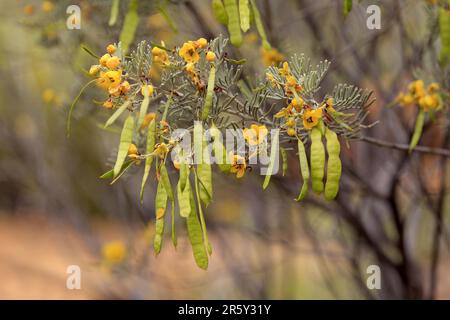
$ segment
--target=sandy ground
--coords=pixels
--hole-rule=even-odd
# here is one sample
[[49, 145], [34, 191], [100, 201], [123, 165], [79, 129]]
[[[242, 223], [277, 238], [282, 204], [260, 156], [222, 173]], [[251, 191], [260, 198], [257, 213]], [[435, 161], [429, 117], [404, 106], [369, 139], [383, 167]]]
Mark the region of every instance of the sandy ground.
[[[331, 298], [321, 277], [316, 259], [312, 259], [307, 247], [303, 249], [297, 257], [286, 260], [282, 253], [275, 251], [271, 259], [278, 262], [263, 269], [262, 261], [252, 256], [251, 251], [238, 254], [232, 259], [241, 259], [246, 263], [237, 263], [235, 268], [223, 261], [230, 258], [227, 254], [228, 248], [220, 248], [221, 240], [212, 234], [213, 242], [216, 246], [208, 271], [199, 270], [193, 263], [191, 253], [184, 238], [180, 238], [178, 249], [174, 250], [167, 243], [158, 259], [153, 256], [146, 240], [146, 233], [133, 231], [120, 226], [99, 224], [103, 226], [88, 234], [82, 234], [72, 227], [66, 225], [51, 223], [35, 217], [31, 218], [0, 216], [0, 299], [93, 299], [116, 298], [156, 299], [163, 298], [192, 299], [201, 298], [223, 299], [232, 298], [247, 298], [262, 292], [252, 290], [265, 290], [264, 296], [268, 298]], [[112, 272], [101, 265], [100, 253], [101, 243], [120, 237], [132, 248], [125, 268]], [[79, 265], [82, 271], [81, 290], [70, 290], [66, 288], [66, 270], [69, 265]], [[441, 267], [441, 280], [439, 284], [439, 298], [450, 298], [450, 280], [446, 275], [449, 263]], [[241, 281], [248, 281], [248, 288], [242, 285]], [[239, 272], [239, 279], [234, 277]], [[265, 286], [257, 287], [264, 282]]]

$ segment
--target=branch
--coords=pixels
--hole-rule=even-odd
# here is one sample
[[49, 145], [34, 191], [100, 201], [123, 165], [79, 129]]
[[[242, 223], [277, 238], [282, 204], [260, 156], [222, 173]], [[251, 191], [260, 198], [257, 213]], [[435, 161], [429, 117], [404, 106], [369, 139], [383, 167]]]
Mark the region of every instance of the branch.
[[[409, 145], [406, 144], [396, 143], [386, 141], [370, 137], [361, 137], [360, 140], [366, 142], [382, 147], [394, 149], [404, 151], [409, 151]], [[416, 146], [412, 151], [418, 152], [438, 155], [446, 157], [450, 157], [450, 150], [446, 149], [439, 148], [435, 148], [424, 146]]]

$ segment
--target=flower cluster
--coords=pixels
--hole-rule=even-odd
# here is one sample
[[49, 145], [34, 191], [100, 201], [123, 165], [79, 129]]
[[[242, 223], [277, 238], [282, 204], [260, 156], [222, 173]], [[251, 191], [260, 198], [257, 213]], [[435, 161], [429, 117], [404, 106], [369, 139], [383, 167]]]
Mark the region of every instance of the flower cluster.
[[430, 84], [426, 88], [424, 81], [419, 79], [412, 82], [408, 85], [408, 90], [406, 93], [402, 92], [398, 95], [397, 100], [400, 105], [404, 107], [415, 105], [417, 105], [426, 112], [439, 110], [443, 107], [443, 102], [440, 95], [440, 85], [434, 82]]

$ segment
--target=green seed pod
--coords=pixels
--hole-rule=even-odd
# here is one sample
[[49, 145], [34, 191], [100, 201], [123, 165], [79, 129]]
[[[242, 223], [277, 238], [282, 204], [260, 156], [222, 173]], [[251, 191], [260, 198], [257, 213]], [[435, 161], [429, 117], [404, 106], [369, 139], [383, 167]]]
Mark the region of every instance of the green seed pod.
[[158, 219], [156, 219], [155, 226], [155, 234], [153, 244], [155, 255], [157, 255], [160, 253], [162, 245], [162, 239], [164, 231], [164, 217]]
[[230, 35], [230, 42], [236, 47], [241, 47], [243, 40], [240, 27], [239, 15], [237, 3], [237, 0], [224, 0], [224, 4], [226, 12], [228, 16], [228, 28]]
[[263, 184], [263, 190], [265, 190], [268, 186], [270, 182], [271, 177], [273, 173], [275, 162], [277, 160], [279, 149], [279, 130], [277, 130], [275, 134], [272, 138], [271, 149], [270, 161], [266, 174]]
[[322, 134], [320, 130], [315, 126], [311, 131], [311, 153], [310, 157], [311, 169], [312, 187], [313, 191], [319, 194], [323, 191], [324, 187], [323, 181], [325, 165], [325, 152], [324, 147], [322, 141]]
[[298, 138], [298, 144], [299, 160], [302, 178], [303, 180], [303, 184], [300, 192], [298, 198], [297, 196], [296, 201], [300, 201], [304, 199], [306, 197], [308, 190], [308, 184], [310, 176], [309, 168], [308, 163], [307, 157], [304, 145], [300, 138], [299, 140]]
[[211, 67], [208, 80], [207, 91], [205, 99], [205, 101], [202, 113], [202, 120], [204, 121], [208, 119], [208, 116], [213, 103], [214, 93], [215, 80], [215, 76], [216, 70], [214, 66], [211, 66]]
[[259, 11], [256, 4], [255, 0], [251, 0], [251, 5], [256, 27], [260, 36], [262, 40], [262, 44], [265, 49], [270, 49], [271, 47], [270, 43], [268, 42], [267, 37], [262, 21]]
[[450, 62], [450, 18], [449, 11], [442, 7], [439, 10], [439, 22], [440, 32], [441, 44], [440, 61], [442, 65], [444, 65], [449, 62]]
[[[146, 148], [146, 154], [150, 154], [153, 152], [156, 141], [156, 119], [153, 119], [150, 123], [148, 127], [147, 139]], [[142, 179], [141, 186], [140, 197], [142, 203], [143, 200], [143, 196], [146, 182], [148, 178], [150, 171], [154, 158], [153, 156], [148, 156], [145, 161], [144, 174]]]
[[222, 24], [225, 25], [229, 24], [228, 23], [228, 16], [223, 3], [222, 0], [213, 0], [212, 3], [213, 14], [217, 21]]
[[231, 165], [228, 162], [226, 149], [221, 140], [221, 134], [218, 128], [213, 124], [210, 129], [210, 133], [212, 138], [213, 138], [213, 149], [214, 153], [215, 161], [219, 168], [222, 172], [228, 173], [230, 170]]
[[158, 219], [164, 216], [166, 211], [167, 205], [168, 196], [164, 186], [164, 182], [160, 181], [157, 187], [157, 191], [155, 201], [155, 214], [157, 219]]
[[202, 229], [197, 215], [197, 211], [194, 197], [193, 192], [190, 192], [190, 196], [189, 196], [191, 208], [191, 212], [186, 220], [187, 224], [187, 229], [188, 235], [192, 248], [195, 261], [197, 265], [201, 268], [206, 270], [208, 267], [208, 257], [204, 242]]
[[134, 127], [134, 119], [132, 115], [129, 115], [124, 124], [121, 134], [118, 152], [117, 159], [113, 171], [115, 177], [120, 173], [122, 166], [127, 156], [129, 146], [132, 142]]
[[239, 0], [239, 7], [240, 21], [240, 25], [243, 32], [247, 32], [250, 27], [250, 15], [249, 0]]
[[133, 42], [139, 21], [138, 8], [138, 0], [131, 0], [130, 4], [129, 4], [127, 13], [125, 17], [123, 25], [120, 36], [120, 40], [122, 48], [124, 54], [126, 54], [131, 43]]
[[189, 217], [191, 210], [190, 199], [191, 189], [189, 180], [187, 180], [185, 184], [185, 186], [184, 191], [181, 187], [181, 182], [180, 180], [177, 186], [177, 195], [178, 203], [180, 211], [180, 216], [184, 217], [185, 218]]
[[335, 132], [331, 131], [330, 129], [326, 129], [325, 135], [326, 139], [328, 156], [327, 171], [327, 178], [326, 182], [324, 195], [327, 200], [333, 200], [336, 196], [338, 192], [339, 188], [339, 184], [342, 171], [342, 167], [340, 157], [340, 144], [337, 136]]
[[425, 112], [423, 109], [419, 109], [419, 112], [416, 119], [415, 128], [410, 144], [409, 149], [410, 152], [415, 148], [419, 141], [422, 134], [424, 124], [425, 120]]
[[162, 164], [160, 169], [161, 181], [163, 183], [165, 191], [166, 191], [168, 199], [171, 201], [174, 201], [174, 197], [171, 185], [169, 176], [166, 168], [164, 164]]

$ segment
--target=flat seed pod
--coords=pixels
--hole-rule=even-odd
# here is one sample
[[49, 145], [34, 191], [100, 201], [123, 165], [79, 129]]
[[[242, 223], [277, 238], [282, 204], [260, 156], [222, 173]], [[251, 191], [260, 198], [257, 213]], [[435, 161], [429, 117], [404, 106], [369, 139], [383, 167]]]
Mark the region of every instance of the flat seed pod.
[[236, 47], [241, 47], [243, 40], [241, 32], [237, 2], [237, 0], [224, 0], [224, 4], [225, 8], [228, 18], [228, 30], [230, 34], [230, 42]]
[[262, 44], [265, 49], [270, 49], [271, 47], [270, 43], [268, 42], [266, 33], [263, 24], [259, 11], [256, 4], [255, 0], [250, 0], [251, 2], [252, 10], [255, 21], [255, 24], [258, 32], [262, 40]]
[[270, 161], [266, 174], [263, 184], [263, 189], [265, 190], [268, 186], [270, 182], [271, 177], [273, 173], [274, 167], [278, 157], [279, 147], [279, 130], [277, 130], [275, 134], [272, 138], [271, 146], [271, 150]]
[[185, 218], [189, 217], [189, 216], [191, 212], [190, 195], [192, 191], [191, 188], [189, 180], [187, 180], [185, 184], [185, 186], [184, 191], [181, 187], [181, 180], [177, 185], [177, 198], [180, 211], [180, 216]]
[[202, 230], [197, 214], [196, 206], [193, 193], [190, 191], [190, 197], [191, 212], [186, 220], [187, 226], [187, 230], [190, 243], [192, 248], [195, 261], [198, 266], [199, 267], [205, 270], [208, 268], [208, 257], [203, 238]]
[[228, 16], [223, 3], [222, 0], [213, 0], [212, 3], [213, 14], [217, 21], [222, 24], [225, 25], [229, 24], [228, 23]]
[[160, 253], [162, 245], [162, 239], [164, 231], [164, 217], [158, 219], [156, 219], [155, 226], [155, 232], [153, 244], [155, 255], [157, 255]]
[[202, 113], [202, 120], [207, 120], [213, 103], [214, 94], [215, 78], [216, 70], [214, 66], [211, 66], [210, 72], [209, 75], [207, 89], [207, 93], [205, 99], [205, 101]]
[[115, 178], [120, 172], [123, 164], [127, 156], [129, 146], [132, 142], [134, 127], [134, 119], [132, 115], [129, 115], [125, 122], [121, 133], [119, 147], [118, 151], [117, 158], [113, 171], [113, 177]]
[[300, 168], [303, 181], [303, 184], [300, 192], [298, 198], [297, 196], [296, 201], [300, 201], [304, 199], [306, 197], [308, 190], [308, 186], [310, 175], [307, 157], [305, 148], [303, 143], [300, 138], [298, 141], [298, 146], [299, 158]]
[[189, 169], [189, 165], [185, 163], [181, 163], [179, 173], [180, 171], [179, 183], [182, 191], [184, 191], [188, 179]]
[[131, 104], [131, 100], [128, 100], [122, 104], [111, 116], [106, 122], [104, 127], [106, 128], [113, 124], [119, 117]]
[[445, 64], [449, 62], [450, 58], [450, 16], [449, 11], [444, 8], [440, 8], [439, 11], [439, 22], [441, 42], [441, 46], [440, 59], [441, 63], [445, 65]]
[[142, 122], [143, 124], [144, 119], [147, 114], [148, 106], [149, 108], [150, 98], [148, 88], [149, 87], [144, 87], [144, 91], [143, 89], [144, 94], [144, 98], [142, 101], [140, 108], [139, 116], [137, 126], [138, 129], [141, 128]]
[[247, 32], [250, 27], [250, 15], [249, 0], [239, 0], [239, 7], [240, 21], [240, 25], [243, 32]]
[[330, 129], [326, 129], [325, 135], [326, 139], [328, 156], [327, 171], [327, 179], [326, 181], [324, 195], [327, 200], [332, 200], [336, 197], [339, 190], [339, 184], [342, 171], [342, 166], [340, 158], [340, 144], [337, 136], [335, 132], [331, 131]]
[[351, 0], [343, 0], [343, 10], [344, 16], [346, 16], [350, 13], [352, 9], [353, 1]]
[[285, 149], [281, 147], [280, 150], [280, 152], [282, 160], [282, 176], [285, 176], [287, 172], [288, 168], [288, 158], [287, 153]]
[[319, 128], [315, 127], [311, 129], [311, 150], [310, 159], [311, 169], [312, 187], [313, 191], [319, 194], [323, 192], [324, 186], [323, 182], [325, 165], [325, 152], [324, 147], [322, 141], [322, 134]]
[[212, 180], [212, 174], [211, 161], [209, 158], [209, 154], [207, 154], [207, 149], [206, 142], [203, 142], [203, 146], [204, 154], [203, 163], [197, 165], [197, 172], [199, 183], [199, 190], [200, 200], [207, 206], [212, 200], [213, 193]]
[[210, 129], [210, 133], [212, 138], [213, 138], [213, 149], [214, 153], [215, 161], [221, 171], [227, 173], [230, 171], [231, 165], [226, 162], [228, 162], [226, 149], [222, 142], [221, 141], [221, 134], [219, 130], [213, 125]]
[[168, 196], [164, 186], [164, 184], [162, 180], [158, 183], [157, 190], [155, 201], [155, 214], [157, 219], [164, 217], [167, 208], [167, 204]]
[[117, 21], [119, 10], [120, 0], [112, 0], [111, 10], [109, 22], [109, 26], [114, 26]]
[[[156, 142], [156, 119], [153, 119], [150, 123], [148, 127], [147, 139], [146, 148], [146, 154], [150, 154], [154, 151], [154, 147]], [[142, 203], [146, 181], [147, 181], [154, 158], [153, 156], [150, 156], [146, 158], [145, 162], [144, 173], [141, 184], [140, 198]]]
[[424, 124], [425, 120], [425, 112], [423, 109], [419, 109], [419, 112], [416, 119], [415, 127], [413, 135], [410, 142], [409, 149], [410, 152], [415, 148], [419, 141], [422, 134]]
[[139, 22], [138, 7], [138, 0], [131, 0], [130, 4], [129, 4], [127, 13], [125, 17], [123, 26], [121, 31], [120, 38], [121, 46], [124, 54], [126, 54], [130, 45], [134, 39], [136, 30]]
[[167, 196], [170, 201], [174, 201], [174, 197], [170, 180], [167, 170], [167, 169], [164, 164], [162, 166], [161, 164], [160, 172], [161, 180], [164, 186], [164, 188], [167, 194]]
[[[111, 169], [102, 174], [99, 178], [102, 179], [112, 179], [114, 176], [114, 169]], [[132, 164], [134, 160], [130, 159], [132, 160], [128, 160], [123, 163], [121, 170], [118, 176], [123, 172]]]

